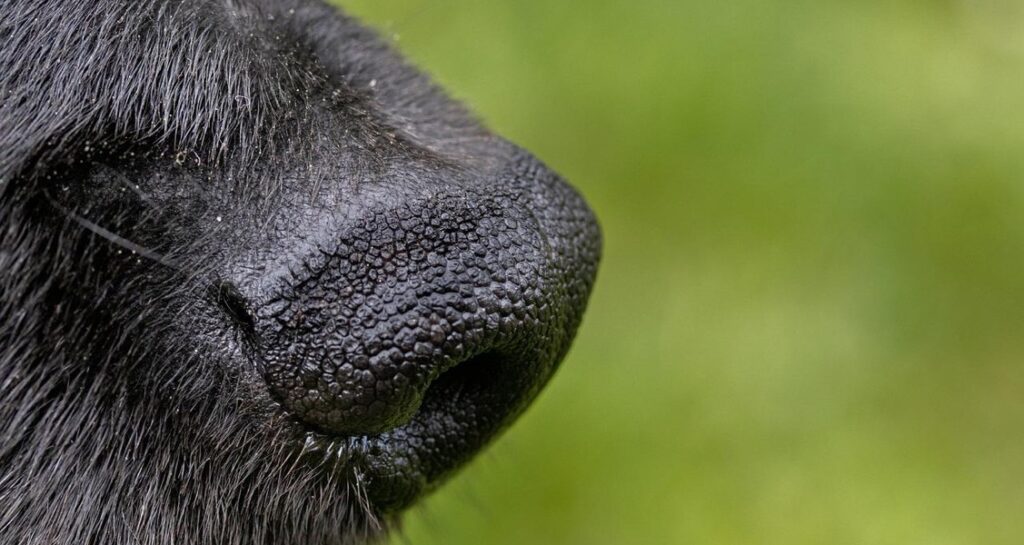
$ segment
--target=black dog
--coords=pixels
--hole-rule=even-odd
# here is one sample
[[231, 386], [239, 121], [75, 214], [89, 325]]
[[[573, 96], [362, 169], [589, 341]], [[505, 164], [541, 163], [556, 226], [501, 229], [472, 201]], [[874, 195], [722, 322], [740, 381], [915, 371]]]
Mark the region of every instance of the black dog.
[[601, 241], [592, 213], [573, 190], [530, 155], [489, 132], [365, 28], [316, 0], [9, 0], [0, 11], [0, 538], [3, 544], [356, 544], [384, 534], [399, 512], [466, 462], [517, 416], [544, 385], [569, 347], [594, 279]]

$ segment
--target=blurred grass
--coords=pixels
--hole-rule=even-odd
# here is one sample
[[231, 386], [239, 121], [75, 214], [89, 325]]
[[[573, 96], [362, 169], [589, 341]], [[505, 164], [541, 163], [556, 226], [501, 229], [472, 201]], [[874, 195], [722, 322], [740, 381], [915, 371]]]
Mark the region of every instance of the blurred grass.
[[503, 439], [410, 517], [403, 540], [415, 544], [928, 544], [1018, 544], [1024, 537], [1024, 33], [1024, 5], [1007, 0], [752, 0], [596, 1], [588, 2], [428, 0], [340, 1], [399, 42], [398, 46], [502, 133], [532, 150], [575, 183], [600, 215], [606, 236], [605, 258], [592, 303], [573, 352], [541, 399]]

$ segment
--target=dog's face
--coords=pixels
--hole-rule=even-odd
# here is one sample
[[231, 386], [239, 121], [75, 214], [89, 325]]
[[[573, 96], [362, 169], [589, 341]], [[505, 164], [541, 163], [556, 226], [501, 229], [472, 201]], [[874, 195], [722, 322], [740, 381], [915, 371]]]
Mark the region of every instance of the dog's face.
[[443, 481], [505, 428], [542, 389], [569, 347], [594, 279], [601, 239], [592, 213], [572, 189], [530, 155], [489, 132], [365, 28], [315, 0], [14, 0], [0, 14], [0, 355], [0, 529], [19, 543], [350, 543], [380, 535], [394, 515]]

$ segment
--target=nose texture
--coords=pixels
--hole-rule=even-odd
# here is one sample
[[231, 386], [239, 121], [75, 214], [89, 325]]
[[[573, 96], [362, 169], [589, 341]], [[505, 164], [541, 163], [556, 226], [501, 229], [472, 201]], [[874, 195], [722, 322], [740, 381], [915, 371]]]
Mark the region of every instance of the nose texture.
[[494, 183], [449, 194], [389, 202], [361, 215], [310, 260], [318, 265], [282, 293], [256, 310], [263, 376], [276, 400], [306, 425], [325, 434], [347, 436], [379, 434], [401, 428], [417, 417], [419, 427], [444, 426], [444, 422], [459, 421], [460, 441], [482, 443], [523, 408], [549, 378], [571, 342], [593, 281], [600, 250], [600, 236], [591, 211], [572, 189], [531, 157], [522, 157]]

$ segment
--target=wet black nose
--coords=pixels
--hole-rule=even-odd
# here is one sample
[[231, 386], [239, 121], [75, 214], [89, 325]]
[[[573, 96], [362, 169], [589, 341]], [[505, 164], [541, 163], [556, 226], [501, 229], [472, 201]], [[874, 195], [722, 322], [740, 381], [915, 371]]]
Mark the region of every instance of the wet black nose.
[[326, 434], [347, 436], [377, 434], [403, 426], [421, 412], [420, 426], [445, 426], [448, 421], [472, 422], [458, 428], [483, 440], [517, 414], [546, 382], [569, 346], [593, 281], [600, 247], [599, 232], [590, 210], [570, 187], [534, 161], [526, 160], [504, 175], [500, 185], [452, 194], [407, 199], [372, 208], [337, 235], [336, 242], [319, 252], [292, 286], [256, 310], [262, 373], [273, 395], [283, 407], [309, 427]]

